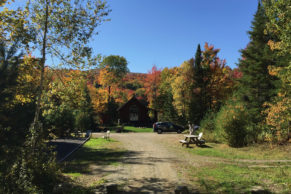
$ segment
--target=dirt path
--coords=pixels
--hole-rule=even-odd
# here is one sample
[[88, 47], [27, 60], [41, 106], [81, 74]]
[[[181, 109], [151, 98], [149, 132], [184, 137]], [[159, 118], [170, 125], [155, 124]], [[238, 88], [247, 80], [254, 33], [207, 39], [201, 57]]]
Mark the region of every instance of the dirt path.
[[112, 138], [117, 140], [122, 143], [125, 149], [128, 150], [128, 154], [123, 159], [121, 165], [104, 167], [107, 168], [115, 168], [106, 170], [115, 172], [104, 177], [108, 182], [115, 183], [119, 185], [125, 185], [124, 189], [127, 191], [141, 193], [139, 192], [154, 193], [160, 192], [165, 193], [172, 193], [177, 185], [185, 185], [190, 186], [184, 178], [177, 171], [177, 164], [182, 164], [185, 162], [185, 158], [183, 158], [164, 143], [166, 140], [173, 139], [182, 138], [183, 135], [173, 134], [164, 134], [160, 135], [153, 133], [137, 133], [117, 134], [111, 134]]
[[[289, 160], [236, 160], [217, 157], [205, 156], [194, 154], [186, 148], [182, 148], [178, 140], [184, 139], [184, 135], [175, 133], [169, 134], [143, 133], [112, 133], [111, 138], [118, 141], [109, 145], [108, 149], [116, 150], [120, 148], [121, 151], [126, 153], [124, 157], [111, 161], [111, 165], [96, 163], [91, 163], [89, 167], [90, 169], [89, 173], [80, 178], [82, 184], [91, 187], [96, 184], [96, 193], [104, 193], [105, 186], [109, 184], [117, 184], [124, 193], [174, 193], [176, 186], [185, 186], [189, 189], [190, 193], [195, 193], [199, 190], [205, 190], [201, 186], [199, 179], [195, 174], [197, 169], [207, 168], [227, 164], [252, 168], [275, 168], [279, 165], [289, 165]], [[104, 133], [95, 133], [92, 137], [102, 137]], [[195, 145], [189, 149], [196, 149]], [[222, 190], [226, 188], [222, 185]], [[279, 162], [281, 164], [275, 164]]]

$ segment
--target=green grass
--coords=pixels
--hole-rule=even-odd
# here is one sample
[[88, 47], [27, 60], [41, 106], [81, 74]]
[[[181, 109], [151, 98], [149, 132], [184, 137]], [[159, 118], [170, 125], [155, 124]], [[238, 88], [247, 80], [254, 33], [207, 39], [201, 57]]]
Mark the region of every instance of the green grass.
[[71, 173], [74, 177], [90, 173], [90, 165], [118, 165], [121, 157], [123, 157], [126, 152], [125, 150], [121, 149], [118, 142], [111, 139], [107, 140], [100, 138], [97, 139], [91, 139], [87, 142], [77, 151], [70, 157], [68, 161], [64, 162], [62, 165], [64, 173], [70, 175]]
[[[291, 162], [271, 162], [271, 160], [291, 160], [290, 149], [291, 151], [291, 145], [279, 146], [271, 146], [267, 144], [254, 145], [242, 148], [233, 148], [224, 144], [206, 143], [207, 146], [201, 147], [194, 146], [194, 148], [185, 150], [195, 155], [196, 155], [226, 159], [230, 159], [229, 163], [225, 163], [225, 160], [221, 160], [219, 164], [203, 164], [199, 167], [188, 166], [187, 174], [201, 191], [208, 193], [250, 193], [251, 188], [254, 186], [260, 186], [267, 190], [268, 192], [287, 193], [291, 190]], [[263, 160], [263, 163], [255, 163], [255, 160]], [[246, 158], [247, 162], [239, 161]]]
[[[153, 129], [152, 128], [140, 127], [129, 126], [125, 126], [124, 125], [123, 130], [120, 131], [124, 133], [128, 132], [139, 133], [144, 133], [153, 132]], [[104, 128], [108, 129], [109, 130], [114, 133], [115, 132], [121, 127], [115, 126], [102, 126], [104, 127], [100, 127], [103, 132]]]
[[96, 139], [92, 138], [88, 141], [68, 159], [68, 161], [62, 163], [61, 168], [64, 175], [64, 181], [63, 181], [66, 186], [62, 189], [60, 193], [70, 193], [77, 194], [81, 193], [88, 194], [93, 194], [95, 189], [100, 186], [106, 183], [106, 179], [100, 177], [101, 172], [94, 172], [98, 174], [92, 173], [92, 167], [95, 165], [101, 166], [104, 165], [119, 165], [122, 157], [126, 154], [131, 154], [125, 150], [121, 148], [121, 144], [117, 141], [112, 139], [108, 140], [101, 138]]
[[64, 174], [69, 176], [72, 177], [77, 177], [81, 176], [81, 173], [64, 173]]
[[107, 181], [106, 179], [102, 178], [98, 180], [93, 182], [94, 183], [91, 183], [90, 187], [94, 187], [105, 184]]
[[88, 182], [88, 177], [92, 177], [92, 171], [91, 169], [92, 165], [119, 165], [121, 157], [123, 157], [126, 151], [120, 148], [120, 143], [112, 139], [108, 140], [101, 138], [96, 139], [92, 138], [88, 141], [78, 150], [66, 161], [61, 164], [62, 171], [65, 177], [69, 177], [69, 180], [65, 180], [67, 186], [63, 189], [61, 193], [70, 193], [77, 194], [81, 193], [88, 194], [95, 193], [93, 189], [105, 183], [107, 181], [104, 179], [99, 179], [96, 177], [91, 181], [93, 182]]
[[200, 187], [200, 189], [208, 193], [248, 193], [253, 186], [261, 186], [268, 191], [273, 192], [288, 193], [291, 189], [291, 168], [288, 166], [280, 167], [280, 166], [269, 168], [264, 168], [260, 167], [250, 168], [246, 166], [236, 165], [222, 164], [217, 165], [197, 168], [191, 167], [189, 172], [190, 176]]
[[86, 142], [83, 146], [84, 148], [97, 149], [103, 148], [107, 146], [106, 145], [110, 144], [112, 142], [118, 142], [112, 139], [106, 140], [102, 138], [91, 138], [90, 140]]
[[153, 129], [151, 128], [141, 128], [130, 126], [124, 126], [124, 130], [122, 131], [129, 132], [137, 132], [135, 133], [142, 132], [142, 133], [149, 132], [153, 132]]
[[255, 145], [247, 147], [241, 148], [233, 148], [223, 144], [207, 143], [207, 147], [196, 147], [195, 145], [194, 149], [189, 149], [189, 152], [199, 155], [203, 156], [207, 156], [223, 158], [228, 159], [241, 159], [260, 160], [258, 159], [265, 160], [291, 160], [291, 154], [289, 154], [291, 149], [291, 146], [279, 146], [271, 148], [268, 144], [262, 145]]

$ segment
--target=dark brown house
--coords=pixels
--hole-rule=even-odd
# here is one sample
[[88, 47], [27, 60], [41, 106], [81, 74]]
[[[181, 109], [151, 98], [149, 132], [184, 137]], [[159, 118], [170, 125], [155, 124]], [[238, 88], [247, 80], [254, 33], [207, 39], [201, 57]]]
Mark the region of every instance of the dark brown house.
[[143, 126], [150, 124], [150, 119], [148, 115], [148, 111], [147, 107], [144, 103], [140, 101], [134, 96], [128, 101], [128, 102], [123, 105], [117, 110], [118, 112], [118, 118], [119, 118], [121, 123], [127, 123], [136, 125]]

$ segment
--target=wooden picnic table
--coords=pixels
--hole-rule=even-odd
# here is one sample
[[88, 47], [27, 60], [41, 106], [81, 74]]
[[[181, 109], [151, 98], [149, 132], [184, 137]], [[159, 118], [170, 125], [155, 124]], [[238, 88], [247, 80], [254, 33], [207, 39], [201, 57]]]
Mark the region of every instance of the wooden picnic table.
[[199, 136], [197, 135], [183, 135], [185, 136], [185, 140], [180, 140], [180, 143], [182, 143], [182, 146], [186, 144], [187, 147], [189, 147], [189, 144], [198, 144], [199, 140], [198, 142], [198, 138]]

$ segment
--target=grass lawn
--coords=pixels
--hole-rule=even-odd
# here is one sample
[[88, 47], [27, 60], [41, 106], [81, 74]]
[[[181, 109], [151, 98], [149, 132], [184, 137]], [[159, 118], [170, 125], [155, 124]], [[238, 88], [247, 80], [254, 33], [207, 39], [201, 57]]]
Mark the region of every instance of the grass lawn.
[[[121, 131], [124, 133], [128, 132], [139, 133], [144, 133], [153, 132], [153, 129], [152, 128], [140, 127], [128, 126], [124, 126], [123, 130]], [[103, 131], [105, 127], [107, 129], [114, 133], [115, 132], [117, 131], [118, 127], [116, 126], [106, 126], [101, 127], [102, 131]]]
[[222, 144], [210, 143], [206, 143], [207, 147], [198, 147], [194, 146], [194, 149], [188, 149], [188, 151], [194, 154], [200, 155], [203, 156], [209, 156], [222, 158], [229, 159], [240, 159], [261, 160], [291, 160], [291, 145], [279, 146], [274, 146], [272, 147], [268, 144], [261, 144], [240, 148], [234, 148], [227, 146], [229, 145]]
[[241, 165], [217, 164], [217, 165], [202, 167], [203, 168], [191, 167], [190, 170], [190, 176], [192, 180], [199, 188], [207, 193], [249, 193], [253, 186], [260, 186], [270, 192], [283, 193], [289, 193], [291, 189], [291, 170], [290, 166], [278, 166], [270, 168], [258, 167], [250, 167]]
[[148, 132], [153, 132], [153, 129], [151, 128], [146, 128], [142, 127], [142, 128], [130, 126], [124, 126], [124, 130], [122, 131], [129, 132], [138, 132], [136, 133], [141, 132], [143, 133]]
[[127, 150], [122, 149], [120, 143], [112, 139], [108, 140], [101, 138], [96, 139], [92, 138], [87, 142], [78, 150], [66, 161], [61, 164], [62, 174], [63, 172], [64, 177], [70, 179], [65, 182], [70, 182], [69, 190], [64, 190], [70, 193], [93, 193], [94, 188], [99, 185], [107, 181], [101, 178], [100, 179], [100, 174], [94, 174], [94, 166], [108, 166], [119, 166], [121, 157], [123, 157]]
[[77, 151], [71, 156], [70, 156], [69, 160], [63, 163], [63, 170], [64, 174], [71, 175], [74, 177], [77, 177], [87, 173], [91, 172], [90, 165], [118, 165], [119, 159], [127, 152], [119, 147], [118, 142], [114, 140], [110, 139], [111, 140], [106, 140], [102, 138], [97, 139], [91, 139], [87, 142]]
[[[201, 147], [193, 146], [193, 148], [187, 149], [183, 148], [185, 152], [188, 152], [194, 155], [209, 157], [204, 161], [211, 161], [211, 157], [215, 158], [217, 162], [204, 163], [200, 166], [187, 166], [183, 168], [187, 169], [186, 173], [190, 180], [202, 191], [206, 193], [250, 193], [251, 188], [255, 186], [259, 186], [271, 193], [290, 193], [291, 189], [291, 153], [290, 155], [291, 145], [277, 146], [270, 147], [268, 144], [255, 145], [242, 148], [232, 148], [224, 144], [207, 143], [205, 147]], [[275, 160], [290, 160], [284, 162]]]

